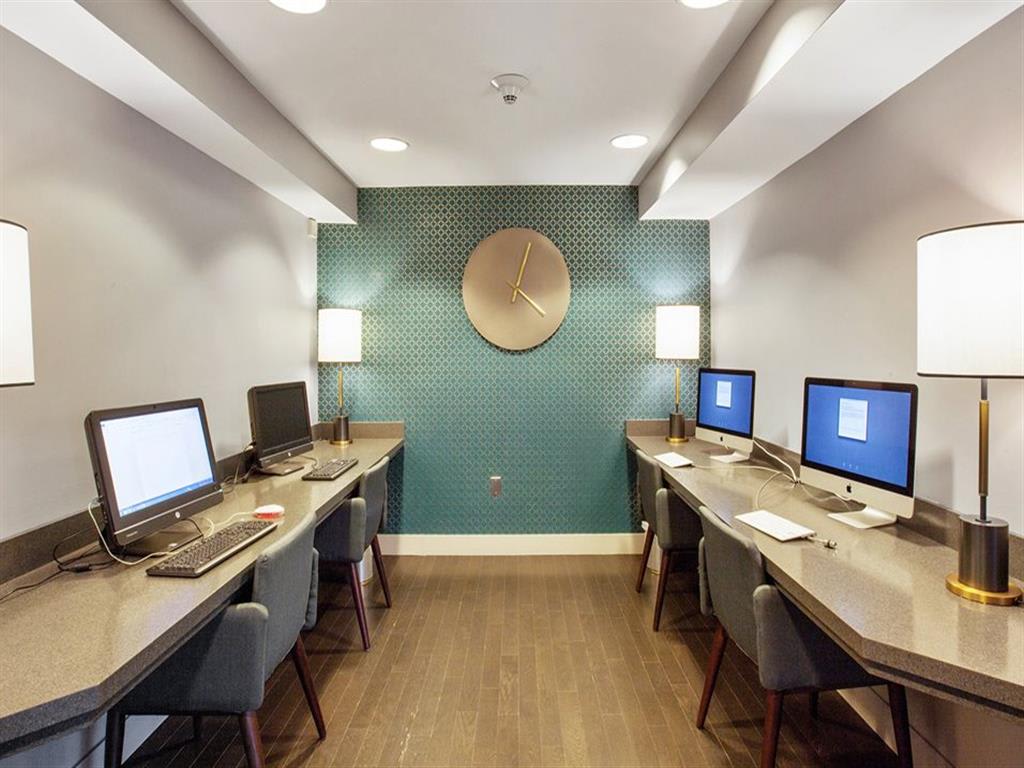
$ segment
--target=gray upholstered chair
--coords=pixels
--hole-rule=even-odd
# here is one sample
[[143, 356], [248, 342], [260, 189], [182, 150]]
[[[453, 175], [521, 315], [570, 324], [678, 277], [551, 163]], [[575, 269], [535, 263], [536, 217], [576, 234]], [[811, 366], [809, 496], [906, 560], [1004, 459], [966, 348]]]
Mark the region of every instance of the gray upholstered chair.
[[326, 519], [317, 530], [315, 542], [321, 558], [324, 562], [342, 563], [348, 566], [350, 583], [364, 650], [370, 650], [370, 640], [358, 567], [367, 548], [372, 548], [374, 563], [384, 595], [386, 606], [392, 607], [390, 592], [377, 534], [384, 520], [387, 500], [387, 477], [389, 461], [386, 457], [365, 472], [360, 482], [359, 496], [345, 500], [336, 511]]
[[117, 768], [122, 762], [125, 717], [132, 714], [192, 714], [197, 738], [202, 714], [238, 714], [249, 768], [259, 768], [265, 764], [257, 714], [262, 703], [265, 682], [284, 658], [291, 654], [321, 741], [327, 734], [299, 631], [312, 628], [316, 621], [317, 557], [313, 544], [316, 517], [311, 513], [259, 555], [254, 567], [251, 601], [228, 606], [122, 699], [106, 716], [105, 768]]
[[639, 492], [642, 514], [648, 525], [636, 588], [637, 592], [641, 591], [652, 542], [656, 536], [662, 555], [653, 622], [653, 629], [658, 632], [667, 581], [671, 571], [674, 557], [677, 553], [687, 550], [695, 550], [701, 537], [701, 528], [699, 518], [676, 494], [664, 487], [660, 465], [645, 453], [636, 451]]
[[900, 765], [909, 768], [912, 758], [905, 690], [902, 685], [886, 682], [868, 673], [776, 588], [768, 580], [760, 553], [752, 541], [734, 530], [706, 508], [700, 507], [704, 535], [698, 550], [702, 612], [718, 620], [709, 660], [696, 725], [703, 729], [727, 642], [730, 638], [757, 666], [761, 684], [766, 691], [766, 710], [760, 763], [762, 768], [774, 767], [780, 729], [784, 693], [811, 692], [813, 710], [818, 691], [887, 685]]

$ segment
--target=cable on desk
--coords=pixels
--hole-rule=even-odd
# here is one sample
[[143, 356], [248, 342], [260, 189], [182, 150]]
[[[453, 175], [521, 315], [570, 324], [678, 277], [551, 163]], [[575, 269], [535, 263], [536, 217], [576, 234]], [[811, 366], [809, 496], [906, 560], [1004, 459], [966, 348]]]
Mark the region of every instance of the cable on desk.
[[16, 588], [0, 598], [0, 603], [4, 603], [9, 599], [28, 590], [32, 590], [60, 576], [64, 575], [67, 571], [57, 570], [57, 571], [32, 584], [24, 585]]
[[[785, 474], [782, 470], [777, 470], [774, 474], [770, 476], [760, 487], [755, 495], [754, 502], [754, 510], [761, 509], [760, 500], [761, 494], [774, 479]], [[794, 485], [799, 485], [799, 481], [794, 481], [792, 477], [786, 476], [785, 479]]]
[[103, 548], [112, 560], [130, 567], [138, 565], [151, 558], [167, 556], [171, 552], [158, 552], [148, 554], [134, 561], [125, 560], [113, 554], [104, 538], [100, 527], [93, 514], [93, 509], [99, 502], [99, 498], [94, 498], [89, 504], [87, 511], [90, 520], [95, 528], [101, 544]]
[[756, 440], [753, 440], [754, 445], [758, 447], [767, 455], [783, 466], [786, 470], [795, 484], [799, 484], [800, 481], [793, 468], [789, 463], [772, 452], [767, 449], [763, 444]]

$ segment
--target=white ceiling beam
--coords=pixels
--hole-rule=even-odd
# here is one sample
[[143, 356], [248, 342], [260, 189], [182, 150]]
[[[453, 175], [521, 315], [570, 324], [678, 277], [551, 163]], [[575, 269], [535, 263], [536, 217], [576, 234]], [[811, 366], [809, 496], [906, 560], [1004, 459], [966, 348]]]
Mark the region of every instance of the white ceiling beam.
[[302, 214], [323, 222], [356, 223], [357, 217], [356, 186], [317, 149], [167, 0], [148, 0], [128, 3], [117, 0], [4, 0], [0, 5], [1, 25]]
[[885, 2], [803, 2], [799, 0], [776, 0], [640, 185], [640, 216], [644, 219], [710, 219], [735, 204], [1021, 5], [1021, 0], [892, 0]]

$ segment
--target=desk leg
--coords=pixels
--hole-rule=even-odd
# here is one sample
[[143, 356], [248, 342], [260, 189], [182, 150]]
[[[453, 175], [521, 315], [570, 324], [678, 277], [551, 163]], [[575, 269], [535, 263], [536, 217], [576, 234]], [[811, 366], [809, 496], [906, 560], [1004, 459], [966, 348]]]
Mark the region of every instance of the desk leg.
[[120, 768], [122, 762], [123, 754], [124, 731], [126, 716], [116, 709], [108, 712], [106, 716], [106, 732], [104, 750], [104, 768]]
[[888, 695], [900, 768], [912, 768], [913, 764], [911, 739], [905, 686], [893, 683], [887, 683]]

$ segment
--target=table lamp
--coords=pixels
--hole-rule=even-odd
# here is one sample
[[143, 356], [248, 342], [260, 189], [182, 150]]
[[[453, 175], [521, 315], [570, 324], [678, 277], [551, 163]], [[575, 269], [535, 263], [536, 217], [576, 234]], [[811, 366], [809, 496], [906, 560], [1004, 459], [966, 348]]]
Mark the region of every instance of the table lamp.
[[977, 515], [961, 515], [958, 572], [947, 577], [947, 589], [964, 598], [986, 604], [1011, 605], [1021, 599], [1021, 590], [1009, 582], [1009, 531], [1007, 521], [990, 517], [987, 513], [989, 412], [987, 394], [989, 378], [1024, 378], [1024, 221], [1007, 221], [960, 227], [924, 235], [917, 240], [918, 283], [917, 366], [920, 376], [979, 378], [980, 382], [979, 421], [979, 509]]
[[[691, 305], [663, 305], [656, 307], [656, 322], [655, 355], [657, 359], [678, 361], [699, 359], [700, 323], [700, 307]], [[669, 418], [669, 434], [666, 439], [671, 443], [686, 443], [684, 414], [680, 410], [681, 383], [680, 378], [680, 368], [677, 364], [675, 368], [675, 407]]]
[[14, 222], [0, 219], [0, 387], [29, 385], [34, 384], [34, 363], [31, 308], [28, 233], [25, 227]]
[[349, 418], [344, 404], [343, 363], [357, 363], [361, 361], [362, 319], [362, 310], [337, 308], [319, 309], [318, 316], [318, 361], [322, 363], [338, 363], [337, 384], [339, 409], [338, 416], [334, 419], [333, 444], [346, 445], [352, 442], [349, 426]]

